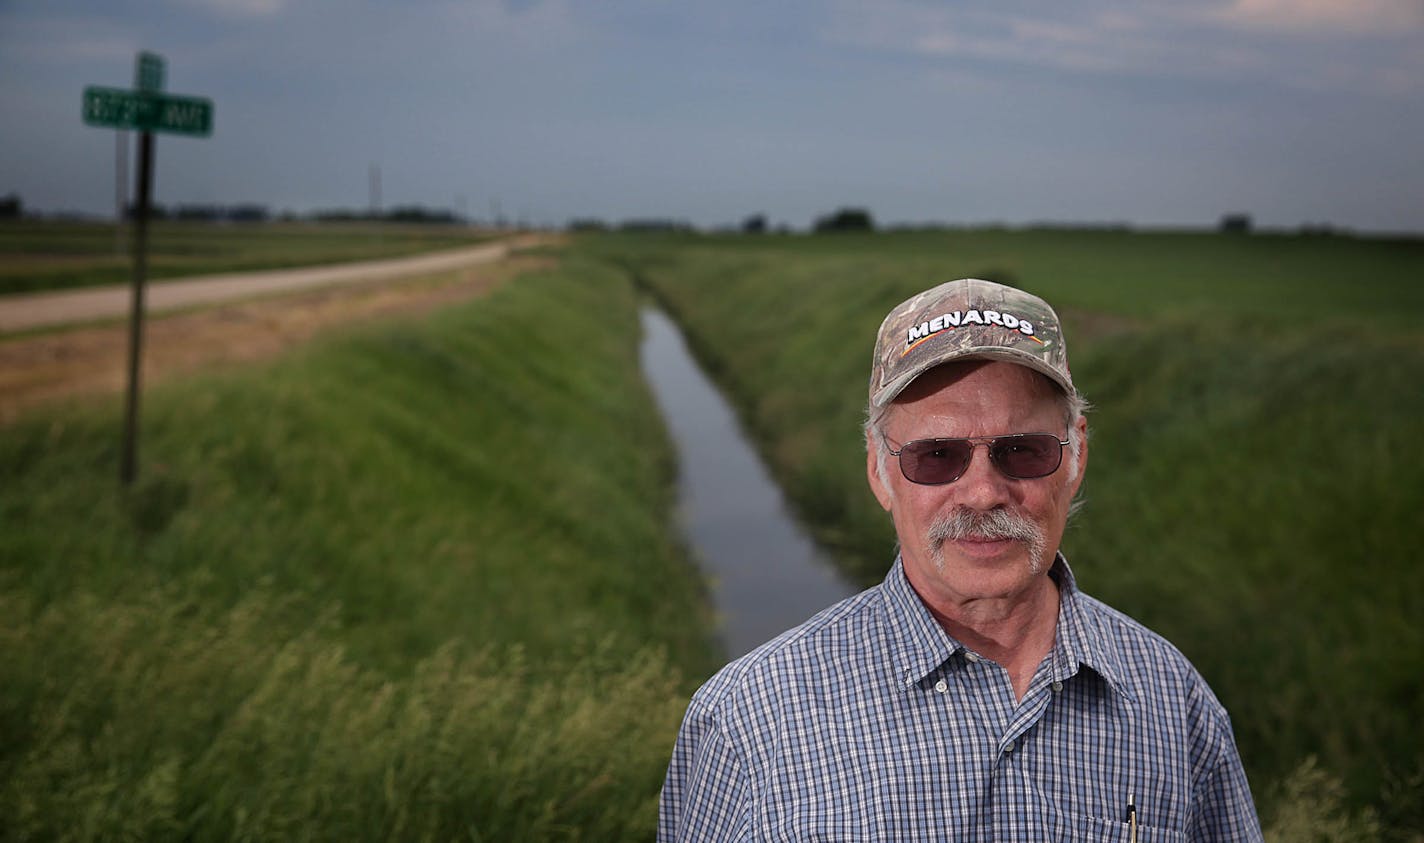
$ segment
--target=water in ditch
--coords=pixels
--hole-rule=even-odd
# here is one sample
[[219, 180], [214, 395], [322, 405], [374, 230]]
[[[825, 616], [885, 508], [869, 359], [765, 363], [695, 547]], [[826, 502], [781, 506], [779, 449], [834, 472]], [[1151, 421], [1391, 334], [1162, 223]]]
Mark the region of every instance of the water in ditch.
[[857, 590], [842, 577], [793, 516], [782, 493], [742, 431], [731, 407], [695, 362], [676, 324], [659, 309], [644, 307], [641, 364], [677, 449], [679, 470], [678, 494], [682, 528], [708, 579], [719, 620], [719, 635], [730, 657], [738, 656]]

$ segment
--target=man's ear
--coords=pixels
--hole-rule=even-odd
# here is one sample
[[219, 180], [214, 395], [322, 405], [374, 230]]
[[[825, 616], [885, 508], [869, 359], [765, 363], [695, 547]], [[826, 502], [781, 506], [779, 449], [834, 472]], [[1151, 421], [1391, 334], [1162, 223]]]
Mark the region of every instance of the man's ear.
[[878, 469], [878, 449], [882, 447], [874, 432], [870, 430], [867, 434], [866, 448], [867, 464], [867, 478], [872, 491], [884, 510], [891, 511], [891, 504], [893, 500], [893, 493], [881, 480]]

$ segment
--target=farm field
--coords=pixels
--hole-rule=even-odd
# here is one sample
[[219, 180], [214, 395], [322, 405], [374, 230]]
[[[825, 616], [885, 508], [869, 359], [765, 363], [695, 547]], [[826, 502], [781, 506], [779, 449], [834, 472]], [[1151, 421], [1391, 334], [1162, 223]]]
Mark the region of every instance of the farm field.
[[623, 274], [577, 259], [507, 281], [486, 296], [423, 316], [348, 327], [268, 362], [169, 379], [146, 395], [141, 480], [129, 494], [116, 484], [118, 401], [36, 410], [0, 430], [0, 808], [6, 839], [348, 839], [601, 840], [650, 838], [669, 746], [691, 690], [716, 664], [698, 579], [670, 525], [671, 452], [637, 368], [637, 298]]
[[1406, 558], [1423, 537], [1424, 480], [1411, 472], [1424, 461], [1424, 241], [1042, 230], [933, 232], [784, 238], [606, 238], [587, 245], [636, 275], [683, 324], [704, 363], [721, 383], [809, 525], [864, 585], [879, 581], [893, 556], [893, 530], [866, 487], [862, 434], [870, 349], [880, 319], [897, 301], [933, 284], [967, 275], [1017, 283], [1054, 302], [1065, 322], [1075, 380], [1095, 406], [1084, 506], [1063, 544], [1083, 587], [1167, 635], [1196, 662], [1228, 707], [1264, 819], [1286, 840], [1292, 826], [1328, 828], [1327, 814], [1364, 839], [1416, 839], [1424, 824], [1424, 648], [1424, 569]]
[[[490, 238], [491, 234], [460, 226], [341, 223], [250, 223], [220, 224], [156, 220], [149, 228], [149, 276], [152, 280], [213, 273], [294, 267], [398, 256], [474, 244]], [[6, 294], [127, 283], [131, 278], [130, 228], [126, 227], [118, 240], [113, 223], [0, 221], [0, 298]]]
[[815, 533], [863, 583], [880, 579], [894, 550], [889, 525], [865, 486], [860, 426], [872, 336], [884, 311], [912, 291], [963, 274], [1010, 280], [1049, 297], [1064, 315], [1076, 378], [1095, 406], [1086, 507], [1064, 542], [1082, 586], [1161, 630], [1192, 657], [1229, 707], [1270, 840], [1415, 840], [1424, 823], [1424, 735], [1412, 715], [1424, 707], [1424, 575], [1399, 555], [1419, 541], [1424, 485], [1407, 470], [1421, 461], [1424, 249], [1418, 242], [1074, 231], [967, 231], [825, 237], [586, 236], [481, 297], [306, 335], [274, 359], [178, 372], [145, 394], [141, 481], [130, 493], [117, 489], [119, 401], [112, 397], [28, 409], [0, 429], [0, 813], [16, 839], [339, 839], [648, 840], [671, 741], [692, 690], [720, 664], [702, 584], [673, 521], [675, 455], [638, 370], [638, 286], [652, 292], [679, 320]]

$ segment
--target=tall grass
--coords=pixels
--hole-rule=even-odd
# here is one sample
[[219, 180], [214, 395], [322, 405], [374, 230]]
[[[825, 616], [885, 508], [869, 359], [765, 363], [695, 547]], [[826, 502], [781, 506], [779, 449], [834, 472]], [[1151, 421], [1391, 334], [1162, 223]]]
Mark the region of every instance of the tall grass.
[[606, 239], [587, 246], [645, 279], [684, 325], [695, 349], [722, 382], [807, 521], [864, 583], [881, 578], [893, 550], [893, 529], [865, 487], [861, 425], [871, 344], [881, 316], [907, 295], [950, 278], [976, 276], [1015, 282], [1048, 297], [1064, 315], [1076, 380], [1095, 405], [1085, 510], [1064, 541], [1083, 586], [1169, 636], [1196, 662], [1232, 712], [1239, 745], [1266, 816], [1281, 816], [1278, 830], [1319, 808], [1398, 836], [1424, 827], [1424, 722], [1424, 569], [1408, 557], [1423, 537], [1424, 483], [1414, 470], [1424, 463], [1424, 330], [1424, 242], [1103, 232], [1005, 231], [820, 238]]
[[340, 644], [345, 630], [330, 614], [294, 627], [282, 596], [265, 585], [222, 614], [182, 592], [162, 591], [121, 603], [84, 595], [36, 613], [20, 600], [0, 599], [0, 609], [26, 622], [8, 622], [0, 637], [12, 661], [7, 670], [7, 728], [4, 800], [7, 834], [16, 839], [110, 840], [369, 839], [575, 840], [644, 839], [649, 835], [669, 737], [676, 729], [683, 708], [680, 675], [655, 646], [624, 653], [613, 646], [572, 645], [585, 657], [560, 661], [558, 676], [518, 655], [453, 639], [395, 676], [363, 666]]
[[636, 300], [622, 275], [576, 260], [560, 270], [519, 278], [488, 297], [426, 319], [362, 328], [263, 367], [169, 384], [145, 400], [142, 482], [127, 494], [116, 487], [117, 411], [111, 404], [54, 411], [0, 431], [0, 820], [0, 839], [647, 839], [669, 748], [693, 681], [712, 669], [715, 657], [699, 583], [670, 525], [671, 449], [638, 372]]

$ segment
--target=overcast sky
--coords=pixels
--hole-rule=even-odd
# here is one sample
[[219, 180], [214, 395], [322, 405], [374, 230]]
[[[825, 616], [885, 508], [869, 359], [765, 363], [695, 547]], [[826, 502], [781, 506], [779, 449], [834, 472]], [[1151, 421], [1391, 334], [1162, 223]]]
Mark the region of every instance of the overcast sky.
[[402, 0], [87, 0], [0, 0], [0, 194], [18, 193], [28, 209], [113, 214], [116, 134], [81, 123], [81, 90], [87, 85], [132, 86], [135, 52], [149, 49], [167, 58], [167, 91], [211, 97], [216, 109], [211, 139], [158, 135], [156, 199], [167, 204], [257, 202], [277, 210], [367, 206], [371, 165], [380, 166], [383, 205], [420, 204], [489, 217], [496, 202], [507, 217], [557, 225], [576, 217], [673, 217], [704, 226], [736, 223], [753, 212], [799, 228], [840, 205], [866, 206], [879, 222], [1095, 222], [1211, 226], [1226, 212], [1246, 212], [1268, 227], [1327, 222], [1366, 231], [1424, 231], [1424, 0], [1084, 0], [1080, 2], [877, 0]]

